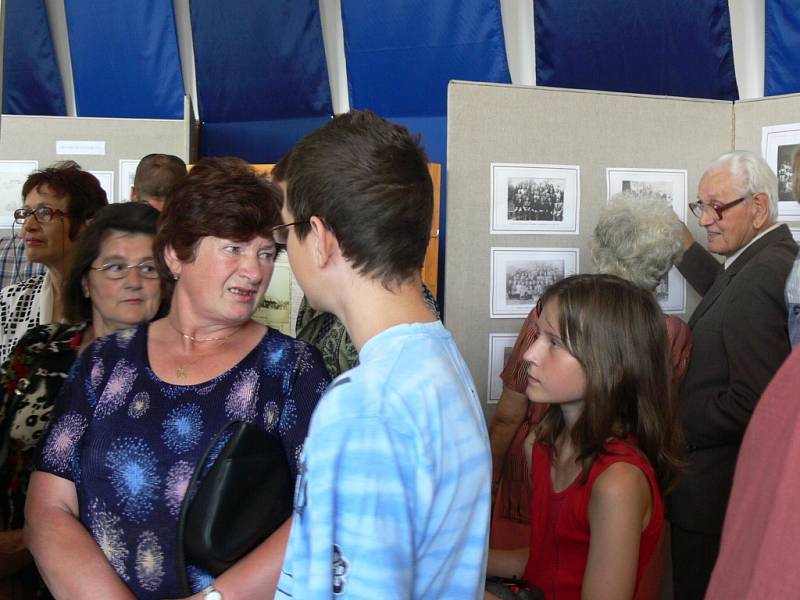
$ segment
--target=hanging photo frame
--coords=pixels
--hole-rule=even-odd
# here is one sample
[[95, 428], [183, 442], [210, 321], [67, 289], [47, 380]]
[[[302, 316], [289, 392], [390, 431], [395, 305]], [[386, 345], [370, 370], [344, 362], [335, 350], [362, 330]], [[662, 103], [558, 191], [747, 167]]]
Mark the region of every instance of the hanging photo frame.
[[580, 182], [580, 170], [578, 165], [555, 165], [491, 163], [491, 234], [579, 234]]

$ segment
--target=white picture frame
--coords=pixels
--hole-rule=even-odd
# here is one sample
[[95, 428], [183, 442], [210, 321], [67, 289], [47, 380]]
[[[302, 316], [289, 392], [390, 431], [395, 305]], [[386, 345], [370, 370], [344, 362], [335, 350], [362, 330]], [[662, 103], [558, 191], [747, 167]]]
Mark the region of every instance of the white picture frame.
[[24, 184], [30, 174], [38, 169], [38, 160], [0, 160], [0, 229], [11, 229], [14, 224], [13, 212], [23, 206], [22, 189]]
[[536, 305], [541, 294], [547, 286], [563, 278], [577, 273], [579, 264], [579, 248], [541, 248], [491, 247], [490, 252], [490, 318], [525, 318]]
[[[653, 194], [659, 196], [670, 205], [680, 220], [685, 223], [688, 215], [688, 193], [687, 170], [675, 169], [628, 168], [606, 168], [607, 186], [607, 202], [616, 194], [625, 191]], [[686, 309], [686, 281], [674, 266], [668, 273], [667, 278], [656, 288], [656, 297], [664, 313], [684, 313]]]
[[252, 318], [262, 324], [278, 330], [286, 335], [293, 335], [292, 326], [294, 322], [292, 311], [293, 289], [293, 276], [286, 253], [282, 253], [275, 262], [270, 282], [262, 300]]
[[517, 338], [517, 334], [499, 333], [489, 333], [489, 357], [488, 362], [487, 399], [487, 404], [496, 404], [499, 400], [502, 392], [503, 384], [500, 375], [506, 364]]
[[686, 223], [688, 202], [687, 181], [687, 170], [675, 169], [619, 168], [606, 168], [607, 186], [607, 202], [616, 194], [623, 191], [630, 191], [634, 193], [645, 192], [653, 193], [662, 197], [671, 204], [673, 210], [682, 222]]
[[125, 202], [130, 200], [136, 169], [140, 161], [139, 160], [121, 159], [119, 162], [119, 179], [118, 202]]
[[666, 279], [656, 288], [655, 293], [658, 302], [663, 312], [669, 314], [681, 314], [686, 312], [686, 284], [685, 280], [676, 267], [672, 267], [668, 273]]
[[793, 153], [800, 145], [800, 123], [791, 123], [762, 127], [762, 156], [777, 175], [779, 192], [778, 203], [778, 219], [791, 221], [800, 219], [800, 203], [792, 196], [792, 169], [791, 158]]
[[111, 203], [115, 202], [114, 185], [114, 171], [88, 171], [97, 178], [107, 195], [108, 202]]
[[490, 234], [579, 234], [580, 188], [580, 169], [578, 165], [564, 165], [491, 163], [491, 209]]

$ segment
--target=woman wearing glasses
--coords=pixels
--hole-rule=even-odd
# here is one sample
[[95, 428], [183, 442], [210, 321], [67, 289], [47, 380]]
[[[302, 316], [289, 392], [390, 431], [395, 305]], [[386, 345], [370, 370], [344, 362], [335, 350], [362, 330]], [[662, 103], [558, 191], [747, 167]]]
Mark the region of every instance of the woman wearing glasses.
[[44, 264], [46, 273], [6, 287], [0, 291], [0, 361], [4, 361], [27, 329], [39, 324], [58, 323], [63, 315], [62, 286], [72, 247], [80, 232], [99, 209], [108, 204], [105, 192], [96, 178], [69, 160], [30, 174], [23, 186], [24, 207], [14, 212], [15, 226], [20, 226], [25, 248], [25, 254], [30, 262]]
[[77, 355], [95, 339], [153, 318], [160, 305], [161, 283], [153, 257], [153, 248], [158, 212], [146, 204], [125, 203], [107, 206], [99, 211], [96, 218], [86, 227], [73, 249], [73, 264], [67, 274], [63, 292], [64, 323], [33, 326], [21, 339], [0, 372], [0, 597], [34, 598], [43, 588], [22, 539], [23, 509], [30, 473], [33, 468], [35, 447], [49, 422], [50, 414], [62, 384]]
[[[277, 582], [289, 527], [289, 521], [217, 577], [190, 563], [179, 575], [176, 545], [180, 514], [189, 481], [219, 432], [232, 420], [257, 425], [283, 447], [293, 480], [313, 409], [330, 381], [318, 350], [250, 319], [268, 287], [278, 249], [272, 233], [281, 224], [279, 191], [237, 158], [200, 160], [172, 192], [162, 214], [155, 245], [156, 260], [161, 272], [175, 282], [168, 316], [123, 334], [118, 333], [82, 353], [62, 392], [31, 483], [26, 508], [26, 540], [49, 587], [57, 597], [128, 598], [156, 599], [185, 597], [181, 580], [185, 575], [194, 598], [269, 598]], [[275, 492], [292, 494], [294, 481]]]

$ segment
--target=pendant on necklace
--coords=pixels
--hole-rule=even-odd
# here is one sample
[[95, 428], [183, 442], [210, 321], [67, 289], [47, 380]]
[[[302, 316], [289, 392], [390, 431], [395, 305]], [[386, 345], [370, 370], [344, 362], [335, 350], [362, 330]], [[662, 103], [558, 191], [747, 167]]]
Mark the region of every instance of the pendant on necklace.
[[178, 367], [177, 367], [175, 372], [178, 379], [182, 379], [187, 377], [187, 372], [185, 367], [181, 366], [180, 366]]

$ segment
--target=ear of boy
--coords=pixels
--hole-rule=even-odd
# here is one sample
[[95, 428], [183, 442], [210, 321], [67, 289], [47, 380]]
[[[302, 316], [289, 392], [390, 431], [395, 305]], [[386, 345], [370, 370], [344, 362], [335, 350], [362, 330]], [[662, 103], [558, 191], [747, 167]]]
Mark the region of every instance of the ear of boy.
[[314, 246], [314, 255], [316, 264], [318, 268], [322, 269], [331, 263], [333, 258], [341, 255], [337, 239], [318, 217], [312, 216], [310, 219], [311, 233]]

